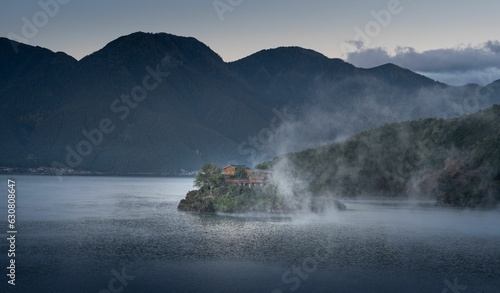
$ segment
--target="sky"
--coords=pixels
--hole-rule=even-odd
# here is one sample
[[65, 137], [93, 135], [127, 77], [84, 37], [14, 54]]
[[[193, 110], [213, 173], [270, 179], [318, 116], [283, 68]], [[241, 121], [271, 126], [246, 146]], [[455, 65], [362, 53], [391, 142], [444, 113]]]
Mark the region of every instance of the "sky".
[[177, 35], [195, 37], [216, 52], [226, 61], [234, 61], [261, 50], [283, 46], [298, 46], [315, 50], [331, 58], [340, 58], [359, 67], [369, 68], [391, 62], [448, 84], [459, 85], [470, 83], [487, 84], [500, 78], [500, 49], [498, 29], [500, 25], [500, 0], [471, 0], [335, 0], [151, 0], [136, 1], [130, 0], [3, 0], [0, 15], [0, 36], [57, 51], [62, 51], [78, 59], [97, 51], [116, 38], [138, 31], [149, 32], [165, 32]]

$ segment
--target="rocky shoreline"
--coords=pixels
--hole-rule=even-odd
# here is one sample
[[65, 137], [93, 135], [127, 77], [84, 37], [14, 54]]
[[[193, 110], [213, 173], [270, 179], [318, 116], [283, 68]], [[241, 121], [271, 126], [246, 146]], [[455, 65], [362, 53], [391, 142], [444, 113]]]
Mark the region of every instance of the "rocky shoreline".
[[[282, 198], [278, 196], [273, 186], [267, 186], [263, 188], [258, 188], [240, 187], [233, 184], [227, 184], [211, 190], [208, 187], [204, 186], [198, 190], [193, 190], [188, 192], [185, 198], [181, 200], [178, 206], [178, 211], [190, 211], [204, 213], [214, 213], [218, 212], [231, 213], [246, 213], [251, 212], [281, 214], [287, 214], [299, 211], [298, 207], [285, 202]], [[320, 213], [325, 211], [327, 206], [337, 210], [347, 210], [346, 205], [340, 201], [334, 199], [327, 202], [318, 200], [309, 206], [310, 211], [316, 213]]]

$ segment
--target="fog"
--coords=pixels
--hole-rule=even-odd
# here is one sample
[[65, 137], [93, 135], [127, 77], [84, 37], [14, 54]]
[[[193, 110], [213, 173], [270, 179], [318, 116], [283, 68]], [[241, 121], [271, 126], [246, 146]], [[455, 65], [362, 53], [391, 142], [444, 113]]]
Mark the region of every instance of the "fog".
[[[491, 95], [483, 95], [484, 88], [476, 86], [458, 87], [447, 87], [437, 86], [414, 90], [398, 88], [376, 79], [348, 79], [339, 83], [325, 82], [318, 78], [315, 96], [306, 104], [299, 108], [292, 109], [295, 118], [284, 123], [276, 130], [266, 146], [254, 160], [254, 164], [272, 159], [277, 152], [279, 159], [274, 161], [272, 182], [277, 188], [279, 195], [291, 206], [301, 212], [308, 213], [318, 196], [311, 191], [310, 181], [328, 182], [330, 178], [314, 178], [312, 174], [306, 174], [284, 155], [316, 147], [315, 154], [326, 156], [322, 152], [329, 149], [319, 147], [335, 143], [344, 142], [352, 135], [390, 123], [429, 118], [450, 118], [473, 113], [490, 106], [494, 101]], [[427, 148], [428, 141], [416, 141], [411, 136], [411, 131], [399, 126], [394, 148], [416, 149], [417, 157], [414, 161], [419, 172], [400, 178], [399, 183], [404, 184], [412, 190], [405, 196], [410, 199], [430, 199], [417, 188], [422, 175], [435, 169], [435, 165], [444, 164], [443, 158], [453, 158], [460, 155], [456, 148], [451, 146], [438, 156], [432, 150]], [[386, 147], [368, 139], [361, 140], [361, 144], [371, 153], [362, 154], [350, 162], [337, 158], [328, 158], [327, 168], [335, 168], [339, 178], [349, 176], [355, 182], [359, 175], [360, 165], [369, 160], [380, 166], [387, 160], [399, 161], [402, 169], [406, 168], [403, 157], [373, 157], [373, 153], [379, 154], [387, 153]], [[340, 194], [333, 190], [328, 190], [319, 195], [328, 199], [335, 198], [345, 198], [345, 194]], [[434, 129], [428, 134], [431, 141], [443, 135], [443, 129]], [[333, 210], [331, 200], [320, 200], [321, 210]], [[440, 158], [438, 163], [430, 160], [433, 155]], [[346, 94], [346, 89], [354, 86], [355, 90], [351, 90], [351, 94]], [[395, 170], [383, 170], [389, 177]], [[379, 194], [362, 194], [366, 196], [384, 196]], [[400, 175], [405, 172], [398, 171], [396, 175]]]
[[494, 95], [484, 94], [484, 88], [477, 85], [462, 87], [450, 87], [438, 86], [423, 88], [414, 88], [403, 89], [374, 78], [349, 78], [341, 82], [325, 81], [319, 76], [314, 87], [314, 96], [308, 98], [306, 103], [298, 107], [285, 109], [293, 114], [293, 118], [282, 123], [263, 144], [257, 155], [251, 158], [253, 165], [273, 158], [273, 156], [302, 150], [344, 140], [354, 134], [389, 123], [428, 118], [444, 118], [455, 117], [476, 112], [498, 102]]
[[349, 209], [345, 211], [340, 211], [330, 208], [323, 213], [298, 213], [292, 217], [292, 222], [299, 225], [308, 225], [312, 223], [322, 224], [326, 223], [364, 227], [383, 227], [392, 232], [411, 237], [446, 235], [500, 237], [500, 228], [497, 224], [500, 220], [500, 209], [486, 211], [482, 210], [471, 210], [446, 207], [436, 207], [433, 201], [411, 200], [367, 199], [361, 199], [349, 200], [343, 200]]

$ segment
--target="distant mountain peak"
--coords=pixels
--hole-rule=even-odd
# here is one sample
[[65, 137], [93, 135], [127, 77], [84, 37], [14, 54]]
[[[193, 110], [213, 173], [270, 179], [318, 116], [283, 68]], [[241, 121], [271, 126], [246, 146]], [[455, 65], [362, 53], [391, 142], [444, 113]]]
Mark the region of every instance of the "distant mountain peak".
[[102, 57], [116, 59], [121, 57], [124, 61], [128, 58], [138, 58], [147, 59], [148, 63], [153, 61], [149, 59], [159, 58], [163, 57], [167, 53], [177, 59], [182, 60], [204, 60], [210, 62], [223, 62], [222, 58], [205, 44], [192, 37], [187, 37], [164, 33], [135, 32], [128, 35], [122, 36], [110, 42], [101, 49], [81, 60], [92, 59]]
[[393, 63], [387, 63], [372, 68], [364, 69], [363, 70], [374, 73], [375, 75], [388, 81], [392, 83], [399, 83], [397, 84], [408, 86], [412, 88], [416, 86], [416, 87], [425, 86], [423, 87], [438, 86], [446, 86], [445, 84], [435, 81], [425, 76], [418, 73], [412, 71], [406, 68], [401, 67]]
[[403, 68], [393, 63], [386, 63], [378, 66], [376, 66], [370, 69], [376, 68], [387, 69], [406, 69], [404, 68]]
[[329, 58], [322, 54], [316, 51], [296, 46], [284, 46], [280, 47], [262, 50], [253, 54], [238, 60], [230, 63], [237, 63], [241, 61], [245, 62], [245, 60], [258, 60], [267, 62], [270, 61], [282, 62], [284, 60], [288, 60], [289, 62], [305, 60], [309, 62], [313, 60], [317, 61], [317, 62], [330, 60]]
[[287, 54], [291, 55], [298, 54], [302, 54], [324, 58], [329, 58], [318, 52], [311, 49], [309, 49], [297, 46], [281, 46], [279, 47], [269, 49], [265, 49], [258, 52], [255, 54]]

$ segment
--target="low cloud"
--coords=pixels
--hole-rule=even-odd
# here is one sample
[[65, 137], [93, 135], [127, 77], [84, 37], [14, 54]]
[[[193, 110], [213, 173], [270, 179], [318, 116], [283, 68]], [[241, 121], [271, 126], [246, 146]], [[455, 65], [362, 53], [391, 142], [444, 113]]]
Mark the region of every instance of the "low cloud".
[[491, 40], [479, 45], [464, 45], [453, 48], [437, 49], [418, 52], [413, 48], [409, 47], [397, 47], [393, 55], [384, 48], [366, 48], [359, 44], [357, 45], [358, 50], [353, 52], [347, 53], [347, 61], [359, 67], [369, 68], [381, 65], [387, 63], [393, 63], [397, 65], [420, 73], [443, 82], [455, 85], [460, 85], [468, 83], [476, 83], [485, 85], [494, 81], [500, 78], [500, 42]]
[[441, 72], [437, 73], [429, 72], [417, 72], [432, 79], [451, 85], [463, 85], [469, 83], [473, 83], [482, 85], [486, 85], [500, 78], [500, 68], [491, 67], [483, 70], [474, 70], [459, 72]]

